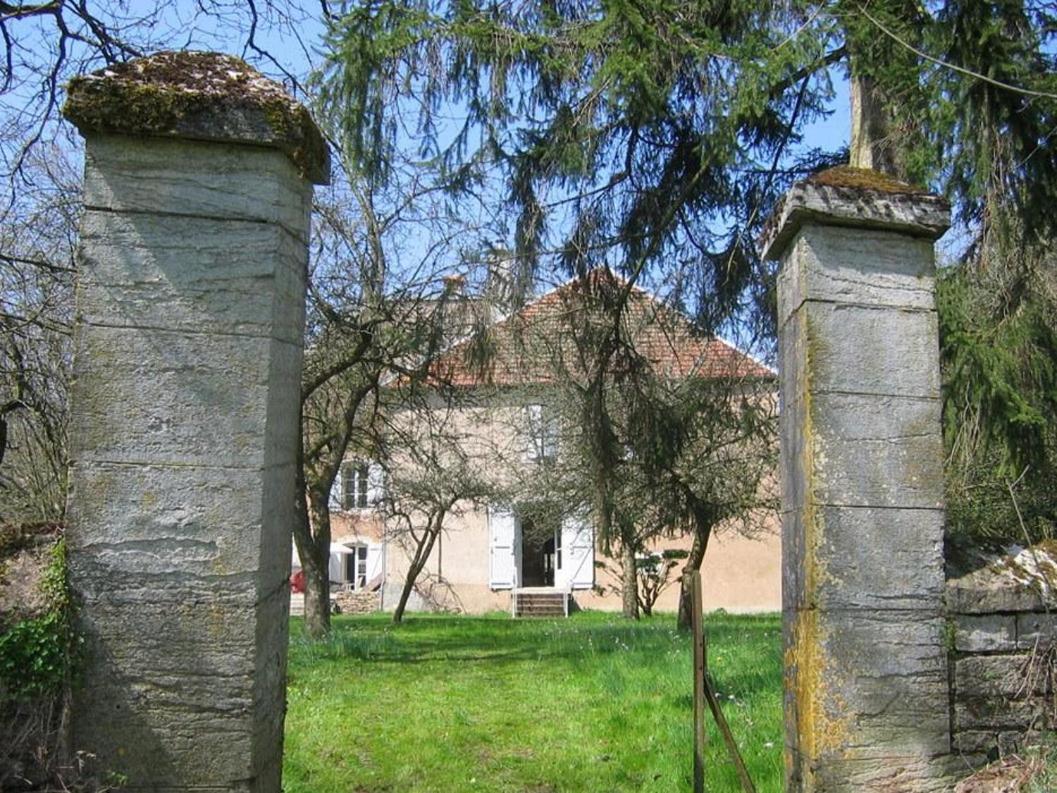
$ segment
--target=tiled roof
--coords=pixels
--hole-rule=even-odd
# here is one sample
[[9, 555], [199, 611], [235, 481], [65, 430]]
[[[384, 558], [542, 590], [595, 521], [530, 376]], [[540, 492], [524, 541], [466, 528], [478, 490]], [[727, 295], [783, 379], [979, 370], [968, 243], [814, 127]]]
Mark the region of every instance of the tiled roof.
[[697, 333], [685, 316], [665, 306], [644, 291], [633, 286], [602, 267], [550, 291], [479, 334], [459, 342], [437, 357], [430, 368], [434, 381], [460, 387], [487, 385], [508, 386], [546, 384], [563, 375], [586, 371], [580, 358], [584, 351], [598, 349], [590, 343], [594, 333], [600, 338], [612, 330], [602, 323], [611, 323], [612, 312], [605, 311], [627, 291], [627, 303], [621, 315], [621, 336], [626, 347], [612, 358], [611, 370], [630, 354], [646, 359], [653, 370], [678, 379], [689, 376], [709, 377], [770, 378], [775, 373], [722, 339]]

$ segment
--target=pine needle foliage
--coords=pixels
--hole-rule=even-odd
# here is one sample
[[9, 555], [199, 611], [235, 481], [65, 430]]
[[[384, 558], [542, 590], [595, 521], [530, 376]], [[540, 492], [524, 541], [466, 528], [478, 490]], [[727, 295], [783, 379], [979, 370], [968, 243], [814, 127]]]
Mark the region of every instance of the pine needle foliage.
[[386, 181], [398, 147], [417, 146], [421, 157], [453, 193], [479, 189], [485, 172], [504, 175], [498, 200], [511, 212], [516, 261], [531, 274], [545, 255], [574, 275], [606, 262], [634, 278], [648, 265], [658, 272], [693, 273], [686, 297], [725, 303], [700, 312], [711, 324], [744, 310], [768, 305], [770, 285], [752, 243], [771, 203], [791, 177], [773, 172], [804, 121], [820, 113], [831, 89], [824, 65], [836, 59], [827, 36], [819, 37], [807, 11], [748, 0], [686, 3], [669, 0], [555, 1], [536, 3], [416, 0], [391, 0], [354, 7], [332, 27], [327, 65], [318, 77], [321, 115], [342, 143], [350, 168], [367, 180]]
[[[350, 169], [368, 181], [386, 182], [397, 151], [411, 147], [453, 197], [495, 191], [496, 204], [510, 217], [515, 259], [527, 284], [545, 259], [577, 276], [602, 263], [637, 281], [645, 272], [708, 332], [748, 319], [754, 332], [774, 340], [773, 270], [759, 259], [751, 240], [790, 181], [848, 156], [809, 148], [801, 137], [804, 124], [832, 110], [831, 68], [840, 68], [878, 104], [899, 174], [950, 198], [965, 247], [939, 288], [945, 389], [945, 428], [954, 490], [972, 494], [983, 481], [1031, 489], [1052, 468], [1054, 325], [1050, 250], [1057, 235], [1057, 148], [1050, 142], [1057, 127], [1057, 10], [1046, 0], [838, 0], [833, 2], [738, 0], [684, 3], [673, 0], [546, 0], [538, 3], [486, 0], [377, 0], [351, 8], [330, 30], [331, 53], [318, 79], [322, 117], [343, 145]], [[1047, 486], [1041, 484], [1024, 499], [1045, 506]]]

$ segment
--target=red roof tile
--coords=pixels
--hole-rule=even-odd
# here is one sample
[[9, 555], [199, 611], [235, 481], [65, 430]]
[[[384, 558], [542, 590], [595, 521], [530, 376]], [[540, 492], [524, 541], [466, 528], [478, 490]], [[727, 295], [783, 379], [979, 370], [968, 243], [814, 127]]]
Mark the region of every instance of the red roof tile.
[[647, 360], [653, 369], [671, 377], [774, 377], [774, 372], [723, 340], [696, 332], [685, 316], [665, 306], [643, 290], [632, 286], [603, 267], [550, 291], [512, 315], [492, 325], [486, 332], [455, 344], [433, 362], [429, 370], [436, 381], [462, 387], [485, 385], [513, 386], [551, 383], [564, 374], [587, 371], [579, 357], [597, 349], [590, 334], [607, 335], [612, 309], [626, 295], [626, 302], [620, 313], [622, 348], [611, 360], [610, 369], [620, 366], [621, 355], [638, 355]]

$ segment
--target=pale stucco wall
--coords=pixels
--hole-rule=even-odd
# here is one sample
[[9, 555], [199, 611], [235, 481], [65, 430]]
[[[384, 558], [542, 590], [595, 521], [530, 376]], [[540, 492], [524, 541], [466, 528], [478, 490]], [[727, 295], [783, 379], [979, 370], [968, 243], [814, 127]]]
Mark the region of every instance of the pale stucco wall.
[[[468, 507], [448, 522], [448, 528], [427, 564], [421, 593], [408, 602], [412, 610], [438, 608], [470, 613], [510, 609], [510, 590], [491, 590], [489, 583], [489, 533], [485, 510]], [[733, 612], [757, 612], [778, 611], [781, 607], [781, 542], [776, 518], [767, 529], [751, 539], [722, 529], [711, 540], [703, 567], [704, 605], [708, 611], [721, 608]], [[577, 590], [574, 596], [578, 607], [617, 612], [621, 607], [620, 597], [610, 588], [611, 580], [605, 569], [596, 569], [596, 583], [604, 591]], [[386, 586], [384, 608], [394, 607], [406, 574], [408, 556], [395, 542], [389, 542], [386, 555]], [[678, 583], [674, 582], [661, 596], [656, 606], [658, 611], [675, 611], [678, 599]], [[659, 540], [652, 546], [658, 550], [690, 547], [690, 537]], [[616, 562], [604, 556], [596, 549], [595, 559], [610, 569], [616, 570]]]
[[[433, 550], [414, 595], [409, 599], [409, 610], [440, 609], [470, 613], [510, 609], [510, 591], [490, 588], [490, 540], [486, 506], [467, 502], [458, 504], [445, 521], [445, 531]], [[713, 535], [703, 567], [705, 608], [742, 612], [780, 611], [781, 605], [781, 546], [778, 521], [776, 516], [750, 539], [722, 527]], [[436, 405], [448, 437], [457, 438], [467, 456], [501, 487], [515, 481], [528, 463], [525, 458], [526, 431], [524, 404], [547, 400], [544, 392], [522, 389], [479, 392], [477, 405]], [[407, 538], [388, 531], [386, 538], [386, 581], [383, 594], [383, 608], [393, 609], [398, 601], [408, 565]], [[621, 610], [620, 596], [613, 592], [608, 574], [602, 568], [596, 569], [596, 583], [604, 591], [576, 590], [575, 600], [582, 609]], [[678, 599], [677, 581], [659, 598], [657, 610], [675, 611]], [[653, 549], [690, 548], [689, 536], [655, 542]], [[428, 426], [422, 425], [405, 435], [430, 444]], [[611, 570], [618, 569], [614, 560], [603, 557], [596, 547], [595, 560]], [[403, 456], [398, 450], [392, 464], [400, 466]]]

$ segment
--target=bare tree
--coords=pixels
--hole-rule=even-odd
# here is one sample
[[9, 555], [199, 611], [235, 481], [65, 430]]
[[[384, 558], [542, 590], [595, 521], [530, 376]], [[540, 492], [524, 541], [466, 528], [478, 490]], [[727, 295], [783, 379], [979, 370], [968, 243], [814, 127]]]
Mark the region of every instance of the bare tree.
[[8, 222], [0, 225], [0, 522], [41, 522], [61, 520], [65, 506], [67, 385], [70, 358], [75, 235], [80, 200], [79, 180], [62, 151], [39, 149], [24, 169], [32, 181], [7, 211]]
[[[401, 623], [411, 595], [417, 588], [436, 545], [451, 520], [497, 494], [500, 484], [492, 478], [495, 471], [485, 463], [490, 456], [483, 451], [489, 445], [476, 435], [472, 409], [467, 411], [455, 392], [449, 389], [437, 389], [413, 406], [406, 405], [392, 414], [386, 430], [386, 467], [388, 474], [382, 506], [387, 542], [403, 550], [408, 560], [400, 595], [393, 613], [393, 623]], [[445, 404], [437, 405], [442, 393]]]
[[68, 130], [57, 118], [65, 85], [72, 76], [164, 49], [205, 49], [227, 51], [242, 56], [266, 73], [283, 80], [291, 90], [301, 93], [301, 74], [311, 66], [315, 31], [321, 32], [329, 13], [327, 0], [198, 0], [193, 3], [170, 3], [163, 0], [53, 0], [33, 3], [0, 3], [0, 97], [0, 176], [8, 179], [12, 197], [32, 182], [34, 176], [25, 170], [35, 149], [63, 142]]
[[536, 382], [537, 401], [545, 401], [560, 440], [559, 451], [520, 480], [533, 499], [563, 505], [578, 504], [590, 510], [602, 552], [619, 559], [624, 615], [635, 619], [640, 612], [638, 558], [654, 538], [684, 534], [694, 538], [683, 572], [700, 569], [713, 530], [735, 530], [749, 535], [762, 531], [773, 511], [776, 406], [773, 373], [726, 344], [697, 331], [687, 318], [606, 271], [597, 269], [548, 296], [549, 306], [507, 322], [522, 375]]
[[329, 631], [329, 559], [331, 539], [331, 493], [349, 451], [367, 459], [379, 459], [385, 413], [396, 409], [391, 403], [382, 410], [382, 395], [409, 394], [405, 391], [382, 388], [399, 376], [413, 382], [423, 378], [429, 360], [463, 321], [461, 297], [446, 278], [464, 269], [461, 245], [478, 237], [488, 225], [488, 214], [453, 210], [440, 187], [422, 188], [424, 166], [405, 162], [400, 180], [383, 188], [356, 179], [354, 175], [317, 201], [315, 234], [310, 277], [305, 363], [302, 385], [302, 438], [294, 539], [305, 574], [305, 611], [308, 634], [318, 637]]

